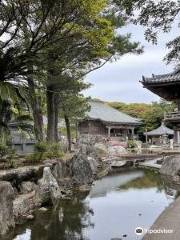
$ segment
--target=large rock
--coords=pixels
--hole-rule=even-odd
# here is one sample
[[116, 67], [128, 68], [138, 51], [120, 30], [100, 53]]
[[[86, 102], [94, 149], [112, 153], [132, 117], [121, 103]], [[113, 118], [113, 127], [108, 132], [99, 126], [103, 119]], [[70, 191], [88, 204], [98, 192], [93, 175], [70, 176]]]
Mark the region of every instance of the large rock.
[[107, 144], [100, 143], [96, 143], [94, 146], [94, 150], [96, 155], [98, 156], [96, 157], [102, 158], [103, 157], [107, 157], [108, 155], [108, 149], [106, 145]]
[[37, 180], [40, 176], [42, 176], [43, 167], [45, 167], [42, 165], [38, 165], [40, 166], [30, 166], [20, 167], [16, 169], [4, 170], [0, 171], [0, 180], [5, 181], [9, 181], [18, 184], [22, 182], [23, 181], [28, 181], [33, 179]]
[[162, 166], [160, 170], [160, 173], [166, 175], [173, 176], [180, 175], [180, 155], [173, 155], [175, 156], [171, 156], [165, 157], [165, 158], [163, 162]]
[[118, 168], [125, 167], [127, 165], [127, 161], [112, 161], [111, 163], [111, 167], [114, 168]]
[[31, 192], [26, 194], [22, 194], [20, 195], [14, 200], [13, 205], [13, 209], [15, 218], [17, 222], [19, 222], [21, 218], [27, 216], [31, 210], [32, 210], [39, 206], [39, 205], [35, 198], [35, 191], [33, 191]]
[[91, 157], [87, 157], [87, 159], [90, 165], [92, 171], [94, 175], [96, 175], [98, 170], [99, 163], [98, 162], [95, 158]]
[[53, 173], [53, 174], [57, 180], [65, 178], [69, 176], [70, 176], [70, 170], [67, 162], [65, 161], [59, 161], [55, 166], [52, 173]]
[[13, 208], [14, 190], [9, 182], [1, 181], [0, 184], [0, 235], [3, 235], [7, 233], [10, 229], [14, 227], [15, 223], [14, 221]]
[[75, 183], [79, 185], [82, 185], [91, 183], [93, 180], [94, 174], [94, 170], [93, 172], [92, 166], [90, 162], [90, 158], [88, 161], [88, 158], [86, 154], [84, 154], [80, 151], [76, 154], [75, 154], [71, 161], [71, 171], [72, 177]]
[[61, 198], [61, 191], [56, 179], [54, 177], [51, 172], [50, 168], [49, 167], [45, 167], [43, 173], [43, 177], [38, 182], [38, 188], [36, 196], [37, 197], [37, 201], [41, 203], [42, 204], [47, 204], [51, 203], [55, 204], [57, 200]]
[[127, 150], [123, 147], [119, 145], [110, 145], [108, 149], [109, 153], [109, 156], [112, 157], [116, 157], [120, 156], [124, 154], [127, 154]]
[[37, 189], [37, 185], [33, 182], [27, 181], [23, 182], [20, 184], [20, 192], [23, 194], [29, 193]]

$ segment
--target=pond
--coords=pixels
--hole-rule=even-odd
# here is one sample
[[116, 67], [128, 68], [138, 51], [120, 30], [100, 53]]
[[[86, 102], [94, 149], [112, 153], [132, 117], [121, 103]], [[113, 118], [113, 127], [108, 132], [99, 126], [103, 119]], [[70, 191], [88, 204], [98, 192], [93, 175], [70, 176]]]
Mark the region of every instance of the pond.
[[84, 194], [77, 196], [75, 196], [73, 200], [64, 200], [54, 209], [50, 209], [45, 212], [37, 211], [35, 220], [16, 229], [16, 230], [13, 240], [107, 240], [124, 239], [129, 240], [142, 239], [142, 235], [136, 235], [134, 230], [138, 227], [149, 229], [153, 223], [161, 213], [174, 199], [176, 195], [176, 191], [164, 185], [162, 180], [158, 174], [151, 171], [136, 170], [115, 175], [107, 176], [102, 179], [95, 182], [89, 194]]

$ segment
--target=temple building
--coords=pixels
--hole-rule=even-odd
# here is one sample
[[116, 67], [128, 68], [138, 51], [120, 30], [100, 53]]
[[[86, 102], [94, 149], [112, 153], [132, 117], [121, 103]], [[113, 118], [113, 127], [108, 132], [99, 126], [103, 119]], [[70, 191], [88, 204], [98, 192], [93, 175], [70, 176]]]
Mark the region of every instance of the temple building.
[[159, 127], [155, 129], [151, 130], [153, 131], [145, 132], [144, 134], [146, 137], [146, 142], [148, 142], [155, 145], [159, 145], [168, 144], [170, 140], [171, 139], [172, 139], [174, 135], [174, 131], [171, 129], [165, 126], [164, 121], [163, 121]]
[[121, 141], [125, 141], [130, 138], [134, 138], [135, 136], [135, 130], [141, 123], [141, 121], [117, 110], [113, 108], [107, 104], [99, 100], [92, 100], [89, 102], [90, 106], [90, 111], [88, 112], [87, 113], [85, 118], [79, 122], [78, 128], [80, 136], [82, 134], [101, 135], [109, 137], [118, 137]]
[[178, 69], [171, 73], [162, 75], [152, 75], [152, 77], [151, 78], [147, 78], [143, 76], [142, 81], [143, 86], [152, 92], [156, 94], [162, 98], [168, 101], [172, 101], [176, 103], [177, 105], [177, 111], [172, 112], [165, 114], [164, 121], [172, 123], [174, 130], [174, 142], [179, 145], [180, 143], [180, 69]]

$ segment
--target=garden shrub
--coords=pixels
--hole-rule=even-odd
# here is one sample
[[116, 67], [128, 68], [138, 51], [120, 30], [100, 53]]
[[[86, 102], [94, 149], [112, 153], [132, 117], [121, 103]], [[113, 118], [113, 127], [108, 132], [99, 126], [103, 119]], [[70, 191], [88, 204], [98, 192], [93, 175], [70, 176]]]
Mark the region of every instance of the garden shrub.
[[129, 140], [128, 143], [128, 148], [132, 150], [133, 150], [138, 147], [137, 146], [137, 145], [135, 141], [133, 140]]
[[0, 144], [0, 158], [2, 158], [8, 155], [8, 146], [4, 144]]
[[38, 152], [43, 152], [41, 153], [46, 152], [47, 152], [48, 148], [48, 144], [45, 142], [37, 142], [35, 145], [35, 151]]
[[32, 163], [37, 163], [43, 160], [48, 159], [57, 158], [61, 158], [63, 156], [63, 152], [59, 143], [47, 144], [49, 143], [43, 142], [37, 142], [35, 146], [35, 151], [34, 153], [27, 156], [26, 159], [28, 161]]
[[13, 149], [9, 146], [5, 144], [0, 144], [0, 157], [1, 159], [5, 157], [8, 159], [12, 159], [13, 158], [15, 154], [15, 150]]
[[59, 143], [52, 143], [54, 144], [50, 144], [49, 147], [48, 154], [49, 152], [49, 158], [62, 157], [63, 155], [63, 153], [61, 147]]

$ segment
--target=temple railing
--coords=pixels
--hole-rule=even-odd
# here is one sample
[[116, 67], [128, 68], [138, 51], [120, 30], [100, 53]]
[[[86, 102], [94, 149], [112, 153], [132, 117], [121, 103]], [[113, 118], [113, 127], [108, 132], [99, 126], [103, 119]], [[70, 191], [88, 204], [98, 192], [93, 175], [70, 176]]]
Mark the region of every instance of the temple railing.
[[180, 111], [175, 111], [177, 112], [173, 112], [165, 113], [164, 115], [164, 119], [168, 121], [168, 120], [171, 121], [172, 120], [173, 121], [180, 120]]

